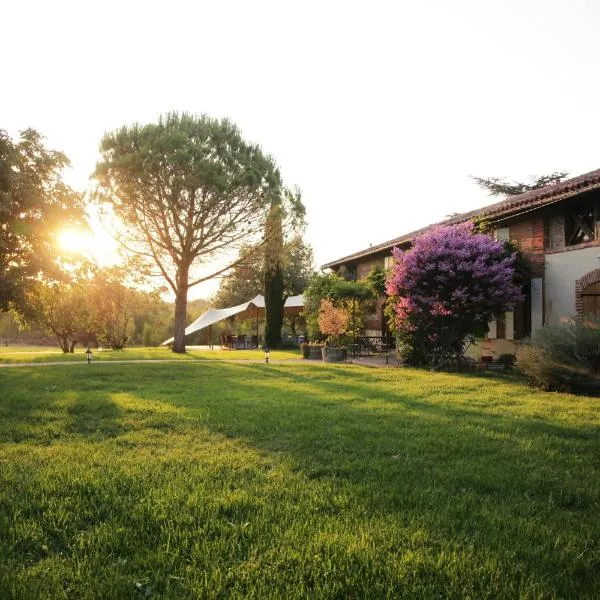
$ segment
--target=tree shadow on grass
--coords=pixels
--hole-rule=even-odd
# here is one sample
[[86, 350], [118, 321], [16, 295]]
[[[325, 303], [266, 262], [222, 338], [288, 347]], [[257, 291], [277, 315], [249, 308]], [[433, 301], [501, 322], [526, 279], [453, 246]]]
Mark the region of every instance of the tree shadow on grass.
[[[580, 434], [577, 427], [519, 412], [516, 417], [485, 406], [470, 408], [443, 398], [444, 390], [427, 381], [406, 393], [401, 386], [389, 390], [390, 376], [354, 368], [306, 370], [302, 367], [213, 364], [209, 365], [135, 366], [97, 370], [92, 378], [70, 382], [46, 376], [36, 380], [36, 385], [56, 385], [77, 396], [68, 412], [74, 433], [92, 441], [125, 437], [132, 429], [152, 427], [152, 423], [164, 422], [175, 431], [197, 423], [241, 446], [260, 452], [274, 462], [288, 465], [293, 475], [303, 481], [307, 494], [318, 494], [320, 515], [343, 520], [347, 514], [359, 515], [362, 527], [375, 518], [404, 524], [408, 528], [417, 523], [431, 533], [436, 543], [473, 547], [517, 577], [517, 562], [527, 576], [563, 597], [583, 597], [600, 579], [594, 568], [598, 523], [594, 516], [599, 498], [597, 471], [598, 442], [597, 427], [589, 425]], [[225, 518], [251, 519], [255, 504], [237, 506], [233, 500]], [[455, 390], [471, 391], [480, 385], [478, 378], [454, 379]], [[127, 406], [127, 393], [144, 407]], [[570, 540], [564, 550], [556, 539]], [[155, 518], [150, 511], [146, 517], [150, 526]], [[151, 528], [161, 531], [158, 519]], [[485, 385], [495, 385], [484, 377]], [[177, 407], [172, 414], [166, 407]]]
[[[582, 595], [600, 581], [592, 565], [600, 555], [595, 540], [600, 533], [594, 514], [600, 504], [600, 490], [598, 482], [599, 430], [597, 423], [570, 425], [554, 416], [518, 411], [522, 393], [493, 378], [455, 376], [449, 380], [423, 381], [419, 389], [389, 389], [389, 376], [352, 369], [310, 371], [273, 365], [267, 370], [263, 365], [220, 365], [214, 368], [221, 386], [197, 386], [184, 400], [185, 407], [205, 413], [204, 423], [212, 430], [291, 463], [292, 469], [306, 479], [307, 486], [324, 484], [331, 494], [331, 514], [340, 510], [333, 498], [345, 497], [367, 517], [417, 520], [443, 539], [475, 545], [501, 561], [520, 560], [536, 581], [547, 581], [565, 597]], [[444, 397], [450, 381], [456, 394], [492, 390], [498, 402], [489, 407], [481, 404], [473, 408]], [[555, 543], [561, 537], [571, 540], [565, 550]], [[169, 400], [178, 404], [183, 400], [176, 396]], [[159, 392], [154, 398], [165, 401]]]
[[[267, 372], [256, 364], [237, 367], [235, 391], [224, 388], [220, 398], [204, 398], [202, 404], [209, 409], [208, 423], [217, 431], [268, 451], [286, 455], [308, 479], [322, 479], [353, 487], [353, 497], [363, 499], [369, 511], [386, 513], [404, 510], [428, 514], [433, 523], [443, 528], [439, 515], [464, 514], [464, 528], [470, 531], [483, 502], [486, 516], [479, 519], [496, 523], [505, 518], [504, 531], [516, 541], [533, 522], [540, 526], [527, 534], [531, 541], [543, 535], [546, 515], [560, 516], [569, 527], [580, 527], [600, 503], [600, 492], [597, 481], [600, 432], [597, 425], [570, 426], [546, 417], [488, 411], [480, 406], [472, 408], [427, 400], [428, 389], [419, 392], [420, 400], [408, 393], [373, 390], [378, 376], [358, 372], [340, 382], [332, 372], [309, 374], [278, 368]], [[463, 386], [477, 388], [481, 378], [468, 378]], [[589, 535], [581, 526], [583, 548]], [[486, 385], [504, 385], [484, 378]], [[450, 519], [459, 530], [463, 527]]]
[[66, 409], [70, 421], [66, 430], [73, 434], [96, 440], [115, 437], [123, 433], [125, 429], [120, 421], [121, 410], [108, 394], [95, 394], [91, 395], [75, 394], [70, 398]]
[[[600, 441], [600, 417], [592, 422], [572, 426], [556, 423], [556, 419], [542, 413], [532, 414], [517, 410], [522, 403], [525, 395], [537, 400], [545, 395], [541, 392], [525, 388], [519, 378], [509, 376], [500, 379], [495, 376], [484, 376], [476, 374], [440, 374], [409, 370], [409, 377], [428, 375], [430, 384], [407, 392], [402, 391], [402, 374], [407, 371], [394, 371], [399, 375], [396, 390], [389, 390], [391, 378], [383, 379], [372, 372], [366, 373], [350, 368], [337, 373], [326, 373], [317, 377], [298, 372], [291, 374], [280, 368], [275, 376], [272, 372], [268, 377], [287, 379], [297, 383], [305, 383], [318, 387], [326, 398], [343, 390], [351, 399], [350, 405], [358, 403], [363, 404], [366, 410], [371, 410], [367, 403], [387, 404], [391, 407], [400, 406], [426, 413], [432, 413], [452, 419], [468, 419], [469, 423], [499, 431], [511, 430], [520, 434], [527, 430], [532, 432], [560, 438]], [[564, 394], [563, 399], [575, 409], [579, 403], [584, 403], [590, 399]], [[460, 394], [474, 394], [485, 396], [483, 400], [477, 400], [470, 395], [464, 403], [460, 402]], [[249, 369], [264, 377], [255, 365], [248, 365]]]
[[[501, 502], [505, 493], [524, 498], [569, 498], [568, 503], [582, 510], [592, 507], [597, 499], [598, 487], [590, 490], [575, 481], [580, 469], [568, 470], [573, 452], [593, 456], [598, 447], [598, 428], [591, 425], [583, 430], [524, 415], [519, 417], [427, 401], [425, 392], [420, 400], [399, 391], [383, 394], [358, 378], [352, 383], [329, 380], [331, 373], [319, 373], [313, 377], [284, 369], [272, 369], [268, 372], [254, 365], [232, 367], [221, 366], [223, 389], [199, 394], [197, 403], [192, 395], [184, 403], [207, 413], [205, 423], [215, 431], [270, 452], [280, 453], [292, 458], [294, 464], [310, 478], [331, 478], [348, 481], [365, 488], [374, 508], [378, 496], [384, 506], [389, 506], [385, 496], [398, 497], [394, 481], [403, 489], [410, 482], [417, 486], [424, 481], [453, 495], [469, 489], [490, 497], [496, 494]], [[558, 482], [551, 472], [558, 466], [566, 469], [563, 480]]]
[[118, 435], [123, 431], [119, 424], [120, 410], [105, 392], [105, 382], [96, 389], [85, 369], [55, 369], [46, 367], [26, 369], [27, 371], [1, 374], [8, 385], [0, 403], [0, 439], [13, 442], [47, 443], [75, 435], [93, 438], [97, 440]]

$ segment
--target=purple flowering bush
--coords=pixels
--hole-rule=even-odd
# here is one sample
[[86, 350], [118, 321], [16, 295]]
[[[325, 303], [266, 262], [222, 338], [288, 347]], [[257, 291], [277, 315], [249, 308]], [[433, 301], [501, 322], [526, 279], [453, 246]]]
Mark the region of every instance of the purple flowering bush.
[[515, 253], [507, 253], [504, 244], [483, 233], [476, 233], [471, 222], [461, 224], [435, 227], [414, 239], [411, 249], [405, 252], [396, 248], [392, 251], [396, 262], [388, 277], [386, 288], [389, 297], [388, 314], [392, 328], [396, 333], [404, 360], [410, 364], [439, 368], [461, 358], [467, 346], [477, 334], [485, 331], [488, 322], [497, 314], [514, 308], [523, 298], [520, 287], [514, 282]]

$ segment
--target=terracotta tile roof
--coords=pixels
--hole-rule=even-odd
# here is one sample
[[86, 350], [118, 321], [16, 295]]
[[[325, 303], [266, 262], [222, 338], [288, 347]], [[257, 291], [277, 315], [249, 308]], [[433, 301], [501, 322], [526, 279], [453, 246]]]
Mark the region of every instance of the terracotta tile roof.
[[600, 168], [582, 175], [561, 182], [523, 193], [473, 211], [460, 214], [374, 246], [330, 262], [323, 265], [322, 269], [331, 268], [361, 258], [376, 254], [410, 242], [414, 237], [436, 225], [446, 225], [460, 223], [476, 217], [484, 217], [496, 222], [513, 217], [524, 212], [528, 212], [584, 192], [600, 188]]

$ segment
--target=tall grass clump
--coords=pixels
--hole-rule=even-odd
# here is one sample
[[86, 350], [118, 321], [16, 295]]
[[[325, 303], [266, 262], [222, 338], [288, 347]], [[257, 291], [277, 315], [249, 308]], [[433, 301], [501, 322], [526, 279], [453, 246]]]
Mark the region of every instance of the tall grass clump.
[[588, 387], [596, 380], [600, 381], [600, 318], [592, 315], [557, 324], [547, 325], [537, 330], [533, 335], [530, 343], [519, 348], [516, 355], [516, 366], [527, 376], [533, 384], [548, 390], [576, 390], [580, 386]]

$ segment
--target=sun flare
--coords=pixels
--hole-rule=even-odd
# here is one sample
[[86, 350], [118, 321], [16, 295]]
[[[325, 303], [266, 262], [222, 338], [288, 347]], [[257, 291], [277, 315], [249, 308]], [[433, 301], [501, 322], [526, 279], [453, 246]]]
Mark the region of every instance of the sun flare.
[[72, 228], [68, 228], [61, 231], [57, 238], [58, 245], [62, 251], [68, 256], [75, 257], [84, 257], [90, 259], [100, 266], [117, 263], [118, 259], [115, 241], [107, 235], [99, 235], [97, 231], [91, 230], [83, 230]]
[[59, 234], [58, 239], [60, 247], [63, 251], [80, 253], [81, 252], [85, 252], [93, 243], [93, 235], [84, 231], [76, 229], [65, 229]]

